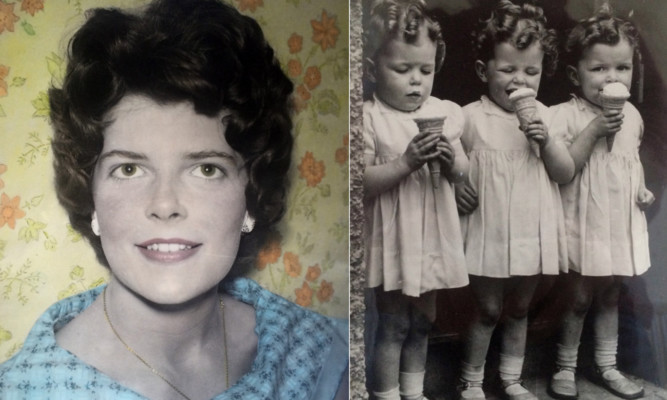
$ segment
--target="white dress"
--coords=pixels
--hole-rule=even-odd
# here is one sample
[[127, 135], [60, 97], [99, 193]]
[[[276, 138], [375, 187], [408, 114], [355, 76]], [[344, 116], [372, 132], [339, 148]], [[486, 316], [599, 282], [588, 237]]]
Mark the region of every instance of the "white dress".
[[[472, 275], [499, 278], [542, 274], [556, 274], [567, 269], [567, 254], [563, 213], [557, 184], [550, 180], [543, 161], [534, 154], [525, 135], [519, 128], [519, 123], [515, 114], [505, 111], [484, 95], [480, 100], [463, 107], [466, 120], [462, 141], [470, 160], [469, 182], [478, 194], [479, 206], [470, 214], [461, 218], [468, 272]], [[547, 127], [550, 113], [547, 107], [538, 102], [538, 112]]]
[[[568, 240], [569, 268], [586, 276], [637, 275], [644, 273], [650, 265], [647, 224], [644, 214], [637, 205], [638, 190], [644, 187], [643, 167], [640, 162], [638, 150], [643, 134], [643, 121], [637, 109], [628, 102], [623, 108], [624, 120], [621, 130], [616, 134], [611, 153], [607, 148], [606, 138], [599, 139], [593, 150], [589, 160], [571, 182], [561, 186], [561, 190]], [[601, 113], [601, 109], [578, 97], [574, 97], [569, 101], [552, 107], [553, 121], [550, 130], [551, 134], [562, 138], [569, 146], [584, 128]]]
[[[400, 290], [406, 295], [415, 296], [437, 289], [467, 286], [468, 281], [453, 186], [443, 177], [437, 190], [432, 184], [427, 164], [420, 169], [415, 171], [394, 187], [365, 202], [366, 231], [365, 256], [368, 288], [382, 286], [385, 291]], [[443, 133], [453, 146], [460, 148], [460, 137], [464, 123], [461, 108], [452, 102], [431, 97], [415, 112], [402, 112], [389, 107], [376, 98], [365, 103], [363, 109], [365, 156], [373, 158], [375, 165], [391, 162], [403, 154], [411, 141], [419, 132], [413, 119], [440, 116], [446, 116]], [[455, 157], [466, 157], [462, 151]]]

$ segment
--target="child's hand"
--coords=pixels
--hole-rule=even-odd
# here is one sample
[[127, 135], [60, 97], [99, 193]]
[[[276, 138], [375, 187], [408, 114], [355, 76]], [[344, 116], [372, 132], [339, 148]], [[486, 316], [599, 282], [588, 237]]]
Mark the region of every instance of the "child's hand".
[[461, 183], [455, 185], [455, 197], [458, 211], [460, 215], [464, 215], [469, 214], [477, 208], [478, 204], [478, 199], [476, 191], [467, 183]]
[[603, 113], [599, 115], [589, 123], [589, 127], [591, 127], [596, 138], [606, 137], [607, 136], [612, 135], [620, 131], [623, 121], [624, 116], [619, 110], [603, 110]]
[[426, 132], [420, 132], [410, 142], [402, 157], [412, 172], [419, 169], [423, 164], [432, 159], [438, 157], [439, 153], [438, 144], [440, 141], [440, 135]]
[[524, 132], [527, 138], [538, 143], [541, 148], [545, 146], [549, 139], [548, 131], [546, 125], [539, 119], [535, 119], [525, 128]]
[[640, 209], [644, 211], [655, 201], [655, 197], [652, 192], [645, 188], [640, 188], [637, 195], [637, 204]]
[[455, 156], [454, 149], [443, 135], [437, 144], [437, 149], [439, 153], [438, 158], [441, 164], [442, 172], [446, 174], [451, 171], [452, 167], [454, 166]]

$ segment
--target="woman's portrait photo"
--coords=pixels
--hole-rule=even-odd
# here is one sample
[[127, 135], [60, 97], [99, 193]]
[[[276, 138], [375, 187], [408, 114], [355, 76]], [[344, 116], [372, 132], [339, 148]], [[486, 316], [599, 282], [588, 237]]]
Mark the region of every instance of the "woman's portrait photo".
[[348, 399], [348, 392], [348, 8], [346, 4], [307, 0], [233, 0], [71, 1], [0, 1], [0, 399]]

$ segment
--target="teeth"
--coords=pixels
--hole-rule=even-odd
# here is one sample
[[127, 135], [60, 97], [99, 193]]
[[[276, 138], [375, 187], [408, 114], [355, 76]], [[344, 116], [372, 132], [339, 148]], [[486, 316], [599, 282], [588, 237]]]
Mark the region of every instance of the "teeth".
[[152, 244], [146, 247], [148, 250], [162, 252], [175, 252], [189, 249], [192, 247], [183, 244], [169, 243], [161, 243], [157, 244]]

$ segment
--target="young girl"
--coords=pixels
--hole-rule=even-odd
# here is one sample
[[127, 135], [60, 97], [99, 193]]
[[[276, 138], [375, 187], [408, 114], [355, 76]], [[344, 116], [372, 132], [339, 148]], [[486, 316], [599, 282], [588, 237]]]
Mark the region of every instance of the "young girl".
[[[419, 0], [388, 0], [374, 7], [365, 30], [364, 44], [366, 77], [374, 87], [373, 99], [364, 104], [363, 113], [366, 169], [364, 175], [366, 227], [366, 261], [368, 286], [375, 289], [378, 318], [378, 324], [372, 364], [373, 374], [371, 386], [375, 399], [422, 399], [428, 335], [435, 313], [435, 289], [466, 286], [468, 282], [452, 181], [464, 178], [468, 163], [459, 139], [464, 123], [462, 111], [456, 104], [430, 97], [434, 73], [442, 66], [445, 48], [439, 25], [425, 14], [424, 3]], [[414, 118], [445, 118], [443, 134], [420, 132]], [[442, 178], [432, 183], [427, 162], [441, 164]]]
[[[566, 268], [566, 253], [563, 216], [557, 182], [567, 182], [573, 177], [574, 165], [564, 144], [549, 136], [543, 118], [548, 118], [548, 109], [537, 101], [537, 113], [531, 122], [521, 130], [509, 94], [518, 89], [529, 88], [537, 92], [543, 71], [551, 74], [555, 68], [557, 53], [554, 31], [545, 29], [546, 20], [540, 8], [529, 4], [518, 6], [508, 1], [501, 1], [476, 34], [476, 73], [487, 84], [488, 92], [481, 99], [462, 108], [467, 119], [462, 141], [470, 160], [469, 182], [457, 185], [457, 201], [462, 218], [467, 266], [470, 276], [470, 284], [479, 311], [471, 326], [463, 357], [459, 399], [484, 399], [483, 383], [485, 362], [491, 338], [501, 315], [505, 316], [502, 333], [499, 371], [504, 397], [513, 400], [538, 399], [521, 384], [527, 330], [527, 311], [541, 274], [557, 274]], [[532, 142], [539, 143], [539, 153], [530, 148]]]
[[[647, 227], [643, 211], [655, 198], [644, 186], [643, 171], [638, 152], [643, 130], [642, 119], [634, 106], [626, 102], [621, 112], [602, 108], [601, 89], [609, 83], [618, 82], [631, 89], [634, 58], [638, 56], [638, 33], [630, 23], [613, 17], [608, 7], [603, 7], [594, 17], [580, 22], [570, 33], [566, 45], [567, 73], [577, 92], [570, 101], [553, 107], [554, 115], [551, 133], [566, 140], [577, 172], [573, 181], [561, 187], [568, 240], [570, 307], [564, 317], [556, 360], [558, 371], [552, 376], [550, 392], [557, 398], [576, 398], [575, 373], [579, 343], [585, 317], [592, 304], [594, 311], [594, 359], [597, 377], [602, 385], [618, 396], [629, 399], [641, 397], [644, 390], [618, 372], [616, 365], [619, 290], [622, 276], [642, 275], [649, 267]], [[608, 147], [607, 137], [613, 137], [613, 146]]]

